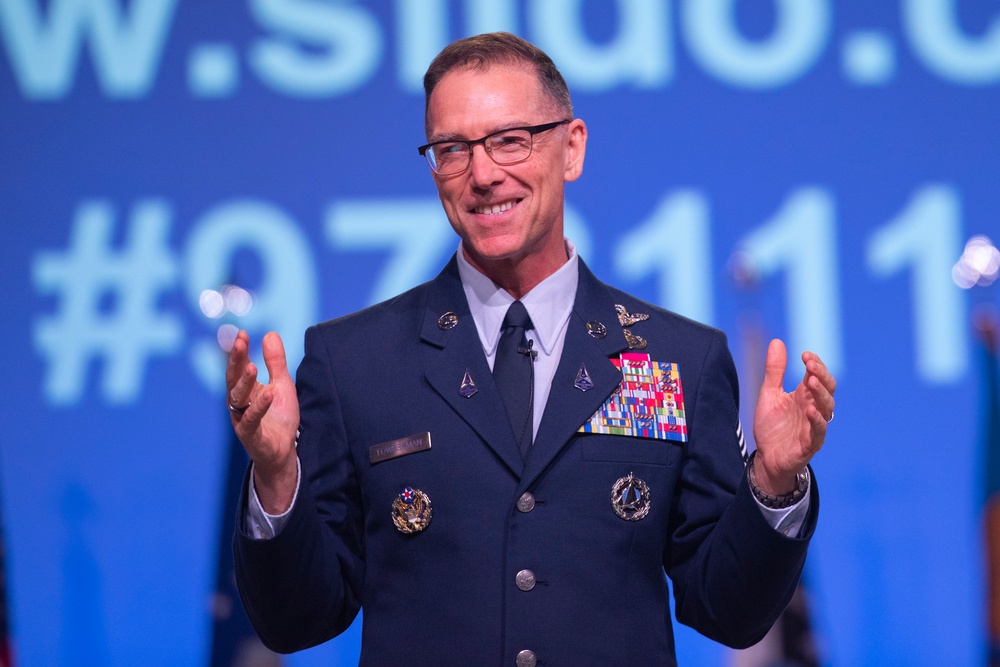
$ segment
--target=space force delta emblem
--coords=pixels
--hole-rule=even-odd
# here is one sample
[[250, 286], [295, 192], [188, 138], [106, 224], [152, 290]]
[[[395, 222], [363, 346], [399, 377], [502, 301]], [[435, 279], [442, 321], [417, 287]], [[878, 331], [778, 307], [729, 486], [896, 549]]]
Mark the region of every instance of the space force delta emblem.
[[688, 440], [682, 384], [677, 363], [652, 361], [649, 354], [623, 353], [619, 359], [611, 359], [612, 363], [622, 371], [623, 377], [621, 384], [595, 414], [579, 428], [578, 432], [618, 435], [683, 442]]

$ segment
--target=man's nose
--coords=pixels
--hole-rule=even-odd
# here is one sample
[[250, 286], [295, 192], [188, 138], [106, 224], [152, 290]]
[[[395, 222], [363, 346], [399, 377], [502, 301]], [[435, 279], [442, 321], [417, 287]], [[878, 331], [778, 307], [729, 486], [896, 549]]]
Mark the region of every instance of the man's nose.
[[470, 164], [469, 168], [471, 177], [474, 185], [480, 187], [484, 187], [492, 185], [501, 180], [504, 172], [488, 153], [485, 145], [478, 144], [471, 147]]

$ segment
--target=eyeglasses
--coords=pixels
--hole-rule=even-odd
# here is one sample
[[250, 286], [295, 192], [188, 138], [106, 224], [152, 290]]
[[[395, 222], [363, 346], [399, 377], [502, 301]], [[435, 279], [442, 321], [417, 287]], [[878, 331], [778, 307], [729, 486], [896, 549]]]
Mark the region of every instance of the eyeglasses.
[[465, 141], [443, 140], [418, 147], [418, 152], [426, 158], [432, 170], [439, 175], [454, 175], [465, 171], [470, 166], [473, 146], [481, 144], [493, 161], [499, 165], [513, 165], [527, 160], [531, 154], [534, 135], [571, 122], [571, 120], [563, 120], [534, 126], [511, 128], [498, 131], [476, 140]]

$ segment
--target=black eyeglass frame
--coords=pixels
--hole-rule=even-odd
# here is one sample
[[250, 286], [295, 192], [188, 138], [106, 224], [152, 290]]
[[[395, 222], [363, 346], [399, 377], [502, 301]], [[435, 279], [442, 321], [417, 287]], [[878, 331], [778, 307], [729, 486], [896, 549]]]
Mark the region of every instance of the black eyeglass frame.
[[[498, 165], [505, 166], [518, 164], [527, 160], [533, 152], [533, 135], [553, 129], [558, 126], [570, 123], [572, 119], [563, 120], [532, 126], [504, 128], [491, 133], [479, 139], [471, 140], [446, 139], [434, 142], [418, 147], [418, 153], [426, 159], [433, 172], [438, 173], [427, 154], [427, 150], [437, 145], [450, 143], [465, 144], [468, 148], [469, 160], [465, 168], [460, 171], [450, 173], [444, 175], [451, 176], [465, 172], [471, 164], [472, 149], [476, 145], [482, 145], [487, 153]], [[532, 143], [528, 155], [522, 159], [506, 163], [497, 162], [486, 143], [491, 137], [513, 131], [527, 131], [532, 139]]]

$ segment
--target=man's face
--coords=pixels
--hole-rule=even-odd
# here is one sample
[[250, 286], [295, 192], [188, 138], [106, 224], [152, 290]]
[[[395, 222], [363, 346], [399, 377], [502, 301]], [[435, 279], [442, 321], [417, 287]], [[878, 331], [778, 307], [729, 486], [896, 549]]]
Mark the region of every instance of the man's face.
[[[532, 155], [524, 162], [505, 166], [496, 164], [481, 145], [474, 146], [471, 164], [464, 173], [448, 176], [434, 175], [440, 198], [450, 223], [462, 239], [467, 258], [487, 275], [494, 274], [491, 268], [500, 264], [507, 267], [552, 265], [551, 270], [538, 268], [543, 273], [550, 272], [566, 261], [563, 237], [563, 199], [565, 182], [575, 180], [581, 174], [586, 140], [586, 128], [581, 120], [533, 136]], [[428, 142], [444, 139], [473, 140], [506, 128], [530, 126], [561, 120], [566, 117], [543, 91], [535, 73], [530, 69], [495, 66], [483, 71], [459, 67], [445, 75], [434, 89], [428, 105]]]

